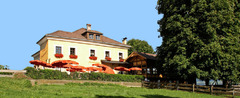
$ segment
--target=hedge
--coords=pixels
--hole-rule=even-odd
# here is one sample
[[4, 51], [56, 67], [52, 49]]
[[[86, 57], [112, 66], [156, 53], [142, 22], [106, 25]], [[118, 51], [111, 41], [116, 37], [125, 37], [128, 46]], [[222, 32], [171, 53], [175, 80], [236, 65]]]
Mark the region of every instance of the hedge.
[[73, 74], [73, 79], [77, 79], [88, 80], [93, 80], [108, 81], [114, 81], [121, 82], [119, 81], [128, 82], [142, 82], [140, 81], [144, 78], [143, 77], [142, 75], [133, 75], [117, 74], [113, 74], [97, 73], [93, 73], [95, 72], [89, 73], [80, 73], [80, 74], [76, 72], [74, 73]]
[[28, 67], [23, 70], [27, 70], [27, 71], [26, 75], [34, 79], [71, 79], [71, 75], [70, 77], [66, 72], [61, 72], [57, 70], [52, 70], [48, 69], [42, 70], [36, 70], [36, 69], [32, 67]]
[[72, 75], [68, 75], [66, 72], [62, 72], [55, 70], [47, 70], [49, 69], [41, 70], [35, 70], [37, 69], [30, 67], [28, 67], [23, 70], [27, 70], [27, 71], [26, 75], [34, 79], [65, 79], [80, 80], [78, 79], [85, 80], [93, 80], [108, 81], [112, 81], [121, 82], [119, 81], [126, 82], [142, 82], [140, 81], [144, 78], [143, 77], [142, 75], [133, 75], [117, 74], [113, 74], [97, 73], [91, 72], [93, 73], [81, 73], [75, 72], [70, 74]]

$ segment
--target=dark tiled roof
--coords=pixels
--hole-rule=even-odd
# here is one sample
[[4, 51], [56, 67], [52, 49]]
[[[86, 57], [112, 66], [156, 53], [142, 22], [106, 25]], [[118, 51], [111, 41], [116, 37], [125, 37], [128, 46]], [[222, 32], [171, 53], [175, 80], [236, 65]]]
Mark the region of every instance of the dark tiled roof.
[[[95, 33], [102, 34], [101, 32], [93, 30], [88, 30], [88, 31], [84, 28], [82, 28], [73, 32], [68, 32], [59, 30], [55, 32], [47, 34], [45, 35], [47, 36], [54, 37], [69, 38], [83, 40], [87, 40], [87, 38], [83, 36], [84, 33], [89, 32]], [[109, 38], [105, 36], [101, 35], [102, 37], [101, 41], [100, 42], [106, 43], [110, 43], [115, 44], [126, 45], [119, 42]], [[90, 40], [88, 41], [92, 41], [94, 40]], [[100, 41], [95, 41], [98, 42]], [[127, 44], [126, 46], [128, 46]]]
[[142, 56], [148, 59], [155, 60], [157, 60], [156, 57], [158, 55], [154, 54], [147, 53], [139, 52], [135, 52]]

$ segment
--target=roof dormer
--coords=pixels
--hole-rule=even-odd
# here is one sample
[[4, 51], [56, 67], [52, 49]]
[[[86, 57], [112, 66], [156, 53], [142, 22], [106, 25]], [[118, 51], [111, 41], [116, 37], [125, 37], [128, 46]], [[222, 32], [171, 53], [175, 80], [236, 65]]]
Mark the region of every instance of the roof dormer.
[[91, 24], [86, 24], [86, 33], [85, 31], [82, 35], [86, 37], [87, 40], [100, 41], [102, 41], [102, 35], [104, 35], [100, 32], [93, 30], [91, 30]]

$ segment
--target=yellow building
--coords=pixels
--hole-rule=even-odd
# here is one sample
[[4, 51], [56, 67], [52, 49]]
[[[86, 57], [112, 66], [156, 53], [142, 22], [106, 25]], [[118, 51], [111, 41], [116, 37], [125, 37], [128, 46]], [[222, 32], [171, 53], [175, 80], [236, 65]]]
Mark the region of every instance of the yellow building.
[[[92, 66], [92, 64], [98, 63], [108, 65], [112, 67], [118, 66], [123, 64], [127, 64], [124, 61], [120, 63], [120, 59], [126, 59], [128, 56], [128, 49], [132, 46], [126, 45], [126, 38], [124, 38], [122, 43], [119, 42], [109, 38], [103, 35], [104, 34], [98, 31], [92, 30], [91, 29], [91, 24], [87, 24], [87, 28], [82, 28], [73, 32], [59, 31], [61, 30], [48, 34], [47, 34], [40, 39], [37, 43], [40, 47], [40, 50], [31, 56], [35, 59], [33, 60], [39, 60], [44, 61], [48, 63], [52, 63], [53, 61], [60, 60], [71, 60], [76, 61], [82, 66], [89, 67], [87, 66]], [[45, 67], [39, 66], [35, 66], [33, 67], [42, 69]], [[90, 59], [91, 55], [93, 57], [97, 57], [97, 59], [95, 60]], [[111, 58], [111, 61], [104, 59], [107, 57]]]

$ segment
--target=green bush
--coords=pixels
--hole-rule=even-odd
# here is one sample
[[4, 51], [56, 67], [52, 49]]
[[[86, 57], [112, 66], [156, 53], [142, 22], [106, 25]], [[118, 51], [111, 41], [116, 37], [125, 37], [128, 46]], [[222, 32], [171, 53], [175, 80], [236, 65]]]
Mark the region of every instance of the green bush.
[[14, 73], [6, 72], [0, 72], [0, 75], [12, 75]]
[[143, 77], [142, 75], [131, 75], [117, 74], [113, 74], [97, 73], [80, 73], [76, 72], [69, 75], [65, 72], [61, 72], [56, 70], [51, 70], [47, 69], [43, 70], [35, 70], [37, 69], [30, 67], [28, 67], [23, 70], [27, 70], [27, 71], [26, 75], [34, 79], [74, 79], [89, 80], [93, 80], [108, 81], [112, 81], [121, 82], [119, 81], [126, 82], [142, 82], [140, 81], [144, 78]]
[[73, 79], [77, 79], [88, 80], [93, 80], [108, 81], [112, 81], [121, 82], [119, 81], [126, 82], [142, 82], [140, 81], [144, 78], [143, 77], [142, 75], [129, 75], [117, 74], [113, 74], [97, 73], [80, 73], [80, 74], [76, 72], [73, 75]]
[[47, 69], [43, 70], [35, 70], [37, 69], [30, 67], [28, 67], [23, 70], [27, 70], [27, 71], [26, 75], [34, 79], [71, 79], [71, 75], [70, 77], [66, 72], [59, 72], [61, 71]]

